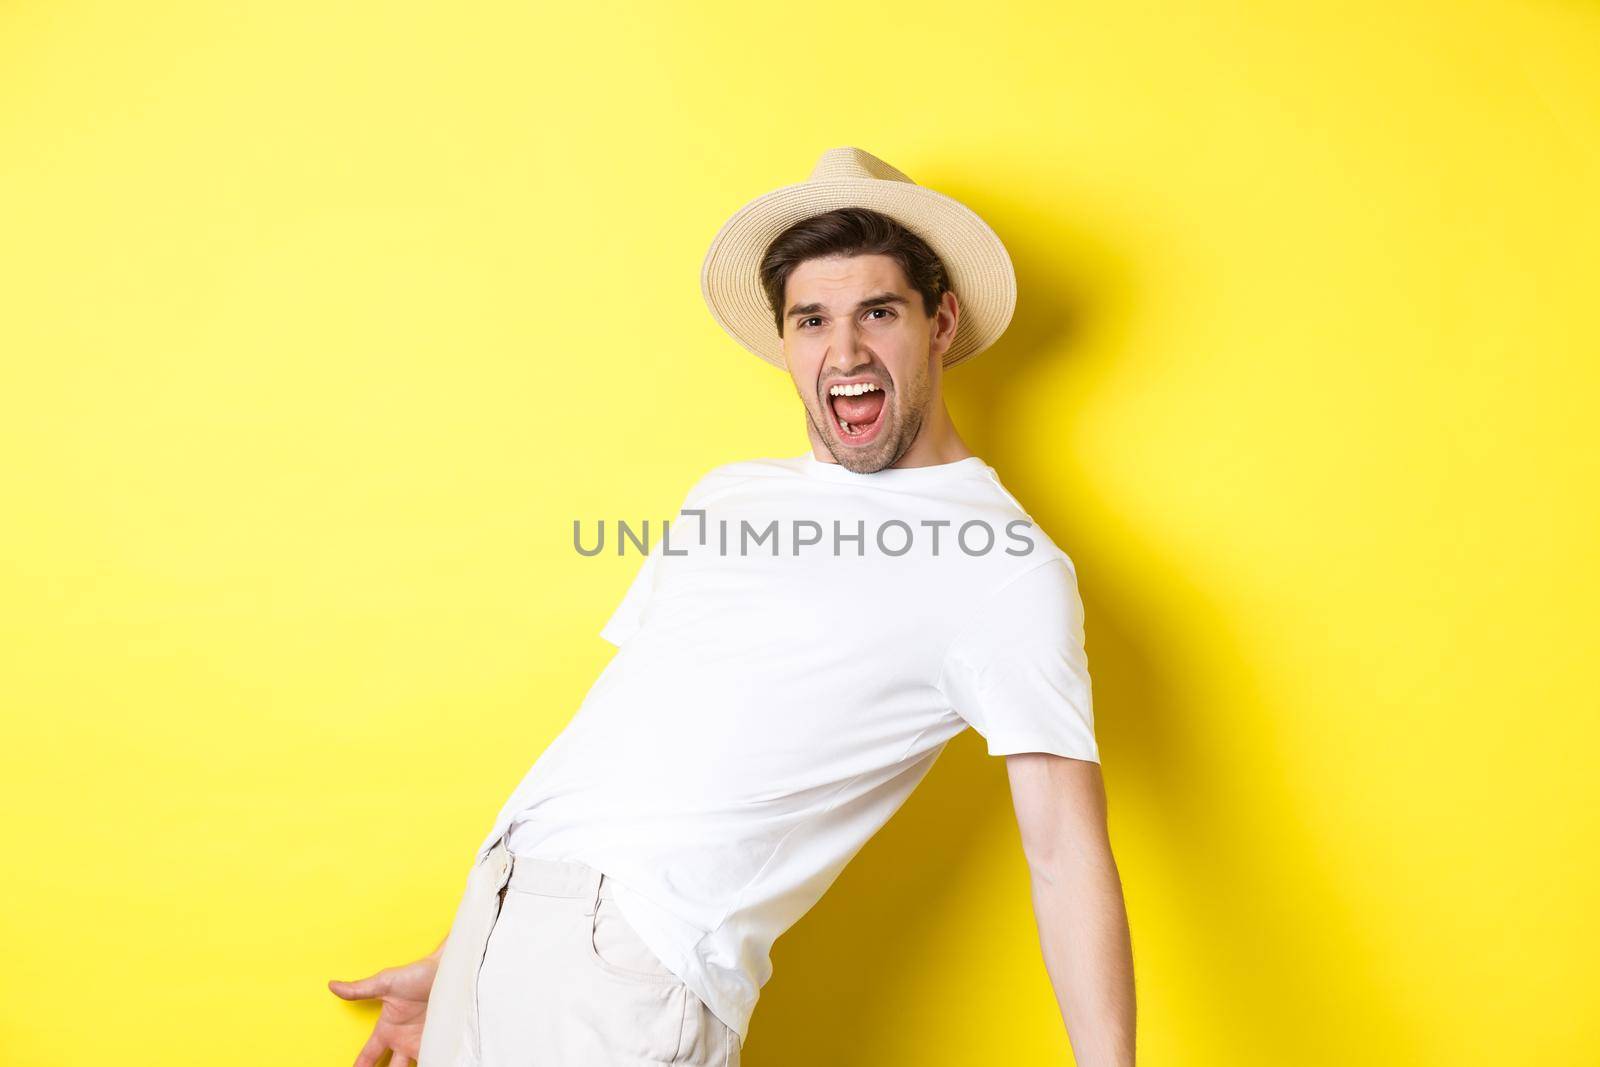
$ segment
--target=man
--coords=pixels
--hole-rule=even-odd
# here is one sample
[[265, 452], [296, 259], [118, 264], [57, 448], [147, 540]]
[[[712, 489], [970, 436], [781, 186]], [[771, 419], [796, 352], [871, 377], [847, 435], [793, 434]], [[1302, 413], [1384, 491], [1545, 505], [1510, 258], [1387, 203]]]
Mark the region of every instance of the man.
[[724, 224], [705, 259], [701, 288], [714, 317], [741, 345], [790, 374], [806, 413], [810, 452], [794, 458], [737, 462], [713, 469], [690, 489], [678, 518], [652, 548], [601, 635], [619, 647], [572, 720], [527, 773], [480, 847], [449, 937], [428, 958], [332, 989], [347, 999], [382, 997], [384, 1010], [356, 1065], [368, 1067], [389, 1047], [395, 1067], [496, 1067], [500, 1065], [737, 1064], [774, 941], [817, 901], [853, 855], [904, 802], [951, 738], [970, 725], [1005, 759], [1028, 866], [1043, 955], [1079, 1065], [1125, 1067], [1135, 1062], [1132, 957], [1118, 873], [1109, 847], [1075, 568], [960, 438], [943, 401], [942, 372], [991, 345], [1009, 324], [1016, 293], [1005, 246], [977, 215], [857, 148], [827, 151], [807, 181], [754, 199]]

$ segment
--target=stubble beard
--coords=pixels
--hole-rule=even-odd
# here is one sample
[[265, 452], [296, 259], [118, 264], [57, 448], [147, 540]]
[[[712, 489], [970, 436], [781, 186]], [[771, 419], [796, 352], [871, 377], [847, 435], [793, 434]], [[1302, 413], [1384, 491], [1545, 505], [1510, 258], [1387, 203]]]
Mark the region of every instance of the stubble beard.
[[856, 473], [873, 473], [891, 466], [901, 458], [917, 439], [923, 424], [929, 390], [924, 379], [908, 384], [910, 391], [904, 406], [899, 403], [899, 390], [891, 389], [885, 399], [886, 409], [882, 418], [891, 420], [880, 432], [876, 441], [867, 449], [854, 448], [845, 443], [832, 415], [831, 407], [826, 398], [822, 397], [824, 427], [819, 427], [817, 419], [809, 405], [805, 405], [809, 419], [831, 454], [840, 465]]

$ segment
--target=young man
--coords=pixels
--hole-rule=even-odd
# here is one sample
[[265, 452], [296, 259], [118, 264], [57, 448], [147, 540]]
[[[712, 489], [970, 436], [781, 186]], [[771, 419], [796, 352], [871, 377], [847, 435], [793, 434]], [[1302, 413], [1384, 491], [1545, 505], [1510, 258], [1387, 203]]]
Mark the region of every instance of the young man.
[[736, 1064], [775, 941], [819, 899], [853, 855], [905, 801], [951, 738], [971, 725], [1006, 762], [1046, 965], [1079, 1065], [1126, 1067], [1135, 1061], [1132, 957], [1120, 882], [1109, 845], [1075, 568], [959, 436], [943, 401], [942, 372], [991, 345], [1010, 323], [1015, 279], [1004, 245], [977, 215], [857, 148], [827, 151], [808, 181], [754, 199], [722, 226], [705, 260], [701, 288], [715, 318], [741, 345], [790, 374], [806, 413], [810, 451], [797, 457], [728, 463], [698, 480], [664, 538], [657, 541], [601, 635], [619, 647], [572, 720], [527, 773], [479, 849], [449, 937], [429, 958], [332, 989], [346, 999], [383, 998], [379, 1022], [356, 1063], [368, 1067], [390, 1047], [394, 1067], [497, 1067], [503, 1065]]

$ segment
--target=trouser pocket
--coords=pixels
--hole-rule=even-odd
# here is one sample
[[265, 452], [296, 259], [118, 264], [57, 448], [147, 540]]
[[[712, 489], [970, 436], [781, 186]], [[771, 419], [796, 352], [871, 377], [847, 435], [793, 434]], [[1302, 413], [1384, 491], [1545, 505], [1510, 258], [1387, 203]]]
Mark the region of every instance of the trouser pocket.
[[677, 983], [681, 981], [645, 943], [618, 906], [614, 898], [603, 894], [597, 901], [589, 926], [589, 950], [595, 964], [602, 969], [619, 977], [636, 979], [643, 982]]

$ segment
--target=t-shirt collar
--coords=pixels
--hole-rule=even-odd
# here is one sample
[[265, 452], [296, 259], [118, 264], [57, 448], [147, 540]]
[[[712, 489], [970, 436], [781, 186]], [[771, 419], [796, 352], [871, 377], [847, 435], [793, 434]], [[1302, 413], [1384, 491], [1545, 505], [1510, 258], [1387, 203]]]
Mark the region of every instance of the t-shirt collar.
[[854, 472], [840, 464], [818, 460], [810, 451], [798, 457], [800, 471], [810, 477], [869, 486], [879, 485], [884, 486], [934, 483], [987, 468], [987, 464], [979, 456], [971, 456], [945, 463], [911, 467], [891, 467], [869, 473]]

